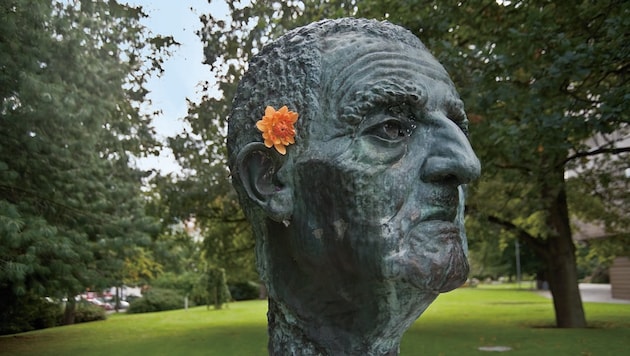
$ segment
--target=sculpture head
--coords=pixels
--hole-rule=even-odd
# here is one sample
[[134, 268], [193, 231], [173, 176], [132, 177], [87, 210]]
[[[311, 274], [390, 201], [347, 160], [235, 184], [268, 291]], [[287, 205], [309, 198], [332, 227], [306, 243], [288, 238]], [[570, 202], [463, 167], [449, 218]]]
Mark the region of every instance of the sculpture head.
[[[322, 21], [292, 31], [266, 47], [251, 62], [239, 85], [229, 122], [228, 144], [229, 162], [235, 188], [256, 235], [258, 269], [268, 288], [270, 300], [270, 323], [296, 322], [314, 326], [303, 331], [309, 341], [327, 340], [329, 352], [346, 352], [369, 338], [383, 340], [373, 349], [385, 354], [396, 348], [402, 334], [440, 292], [448, 291], [462, 284], [467, 277], [466, 240], [463, 223], [464, 185], [479, 176], [480, 166], [467, 138], [467, 120], [462, 103], [446, 71], [412, 33], [391, 23], [352, 19]], [[285, 105], [297, 114], [295, 144], [287, 147], [285, 156], [265, 146], [255, 125], [268, 105], [278, 108]], [[272, 308], [287, 320], [275, 321]]]

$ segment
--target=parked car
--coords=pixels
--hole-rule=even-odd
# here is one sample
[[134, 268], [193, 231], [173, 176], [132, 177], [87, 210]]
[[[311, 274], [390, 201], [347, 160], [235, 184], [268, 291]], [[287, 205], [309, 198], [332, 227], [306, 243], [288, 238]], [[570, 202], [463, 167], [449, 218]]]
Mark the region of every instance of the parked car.
[[[124, 300], [120, 300], [119, 303], [119, 308], [121, 309], [125, 309], [129, 308], [130, 303]], [[110, 303], [115, 309], [116, 304], [117, 303], [114, 300], [110, 301]]]
[[114, 308], [111, 304], [103, 301], [97, 298], [91, 298], [93, 299], [88, 299], [88, 303], [89, 302], [102, 308], [109, 311], [109, 310], [113, 310]]
[[[120, 299], [122, 300], [119, 301], [119, 309], [126, 309], [129, 307], [130, 303], [125, 300]], [[106, 297], [105, 299], [104, 297], [104, 301], [109, 304], [115, 309], [116, 305], [116, 303], [115, 299], [110, 297], [109, 298]]]

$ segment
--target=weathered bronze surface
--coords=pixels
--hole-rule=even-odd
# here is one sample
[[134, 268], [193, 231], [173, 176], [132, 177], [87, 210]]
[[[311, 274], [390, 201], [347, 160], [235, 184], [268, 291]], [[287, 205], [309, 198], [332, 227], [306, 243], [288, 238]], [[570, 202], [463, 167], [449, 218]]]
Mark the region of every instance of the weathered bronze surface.
[[[481, 166], [469, 143], [464, 107], [446, 71], [411, 32], [386, 22], [357, 19], [320, 21], [289, 32], [265, 48], [252, 61], [238, 88], [229, 120], [228, 149], [233, 182], [256, 237], [257, 266], [269, 292], [269, 353], [273, 355], [397, 355], [401, 336], [439, 294], [460, 286], [467, 277], [466, 239], [463, 225], [464, 185], [479, 176]], [[255, 126], [269, 104], [277, 109], [284, 105], [298, 113], [295, 144], [286, 147], [286, 156], [264, 146], [261, 134]]]

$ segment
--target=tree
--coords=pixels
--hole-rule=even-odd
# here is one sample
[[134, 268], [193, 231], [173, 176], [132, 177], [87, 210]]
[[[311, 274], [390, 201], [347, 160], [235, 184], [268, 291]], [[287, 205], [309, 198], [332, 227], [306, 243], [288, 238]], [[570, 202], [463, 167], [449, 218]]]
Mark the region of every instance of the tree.
[[[268, 39], [295, 25], [297, 20], [292, 17], [302, 6], [298, 3], [277, 2], [255, 1], [241, 8], [238, 2], [227, 2], [232, 14], [232, 23], [216, 19], [210, 14], [201, 16], [202, 30], [198, 32], [205, 44], [206, 64], [211, 65], [221, 97], [210, 96], [210, 90], [214, 89], [208, 80], [204, 84], [203, 89], [206, 93], [199, 103], [189, 102], [188, 114], [185, 118], [191, 128], [191, 132], [185, 132], [169, 139], [169, 145], [183, 170], [184, 177], [167, 177], [168, 183], [155, 183], [164, 202], [174, 219], [181, 221], [194, 216], [204, 240], [204, 252], [209, 264], [226, 270], [227, 279], [232, 282], [258, 279], [254, 266], [254, 239], [248, 224], [238, 204], [236, 194], [230, 185], [225, 143], [227, 128], [227, 118], [237, 83], [251, 55], [257, 52]], [[290, 10], [279, 13], [280, 8]], [[306, 24], [307, 19], [300, 24]], [[282, 25], [267, 25], [277, 23]]]
[[[223, 165], [208, 165], [208, 167], [201, 167], [200, 171], [186, 178], [172, 181], [167, 177], [168, 183], [160, 183], [155, 186], [160, 188], [161, 204], [168, 207], [163, 209], [169, 213], [167, 220], [179, 223], [186, 221], [194, 223], [195, 234], [201, 241], [198, 247], [201, 253], [201, 258], [211, 265], [225, 269], [226, 275], [230, 282], [258, 280], [254, 265], [254, 243], [251, 231], [237, 202], [236, 194], [232, 189], [229, 182], [228, 173]], [[192, 237], [187, 235], [179, 238], [180, 243], [184, 240], [192, 242]], [[205, 153], [191, 150], [190, 155], [200, 156]], [[183, 151], [179, 151], [175, 155], [183, 155]], [[163, 238], [163, 242], [169, 241]]]
[[[630, 24], [626, 18], [630, 7], [624, 2], [585, 2], [570, 5], [532, 1], [505, 5], [487, 3], [485, 7], [462, 9], [461, 15], [468, 13], [458, 30], [462, 35], [454, 45], [462, 50], [460, 43], [467, 43], [467, 67], [479, 73], [471, 78], [475, 93], [463, 90], [473, 122], [473, 139], [485, 165], [485, 177], [474, 187], [471, 200], [476, 217], [501, 226], [515, 233], [521, 241], [533, 249], [546, 266], [545, 271], [553, 297], [557, 327], [585, 327], [586, 323], [577, 284], [576, 260], [570, 220], [570, 211], [577, 215], [579, 206], [569, 206], [567, 198], [567, 172], [579, 169], [581, 178], [600, 179], [611, 174], [605, 167], [584, 170], [586, 157], [605, 155], [608, 161], [614, 160], [613, 155], [624, 157], [630, 148], [621, 146], [615, 136], [628, 136], [628, 104], [623, 101], [627, 86], [628, 47], [618, 36]], [[623, 212], [609, 205], [604, 210], [611, 214], [609, 221], [624, 226]], [[603, 137], [601, 146], [587, 144], [596, 137]], [[499, 195], [492, 187], [498, 183], [505, 187]]]
[[0, 292], [17, 295], [32, 293], [39, 296], [68, 297], [66, 322], [73, 322], [73, 296], [87, 288], [118, 282], [127, 247], [150, 242], [149, 236], [157, 231], [154, 220], [146, 215], [140, 186], [145, 174], [132, 167], [132, 157], [154, 152], [158, 147], [150, 125], [151, 116], [140, 114], [139, 107], [147, 92], [144, 85], [149, 75], [158, 71], [167, 48], [175, 43], [171, 38], [149, 37], [139, 21], [145, 14], [139, 9], [109, 1], [50, 1], [11, 0], [0, 4], [0, 137], [0, 216], [3, 232], [0, 236]]
[[149, 281], [155, 278], [162, 273], [162, 266], [156, 262], [152, 255], [151, 251], [141, 247], [135, 247], [128, 257], [125, 258], [121, 274], [123, 274], [122, 283], [129, 285], [136, 285], [145, 284]]
[[[204, 101], [197, 105], [191, 103], [186, 119], [191, 125], [193, 132], [181, 134], [168, 140], [178, 162], [188, 174], [184, 178], [167, 177], [156, 183], [165, 209], [169, 211], [170, 221], [183, 221], [194, 218], [194, 224], [203, 240], [202, 247], [203, 255], [208, 264], [225, 270], [229, 282], [258, 280], [255, 270], [254, 243], [251, 231], [238, 204], [236, 194], [230, 183], [226, 162], [225, 146], [220, 132], [225, 132], [224, 124], [216, 116], [208, 104], [217, 100], [206, 96]], [[212, 140], [217, 139], [221, 140], [221, 144], [214, 144]]]
[[500, 277], [518, 277], [517, 260], [517, 252], [521, 276], [539, 276], [544, 267], [540, 260], [527, 245], [521, 245], [511, 231], [504, 229], [499, 226], [489, 225], [473, 219], [469, 219], [466, 226], [467, 234], [473, 237], [469, 239], [469, 260], [471, 269], [470, 273], [471, 277], [482, 279], [489, 278], [496, 279]]
[[209, 309], [210, 305], [213, 304], [215, 309], [221, 309], [224, 304], [230, 301], [231, 297], [226, 281], [225, 270], [221, 268], [213, 267], [208, 267], [206, 273], [201, 278], [199, 283], [205, 291], [206, 303], [207, 308]]
[[[213, 152], [221, 153], [225, 131], [225, 122], [235, 87], [249, 60], [266, 42], [287, 30], [324, 17], [352, 16], [385, 19], [408, 28], [423, 40], [450, 72], [467, 105], [473, 142], [484, 166], [482, 179], [471, 187], [470, 205], [471, 217], [482, 224], [498, 226], [508, 231], [531, 249], [544, 264], [554, 302], [557, 327], [585, 327], [586, 323], [577, 283], [575, 252], [570, 221], [571, 215], [602, 221], [611, 229], [621, 230], [628, 227], [628, 197], [612, 187], [627, 187], [628, 181], [623, 175], [630, 149], [620, 139], [628, 136], [628, 71], [630, 52], [628, 36], [630, 3], [617, 0], [593, 2], [561, 3], [538, 0], [526, 1], [405, 1], [375, 0], [353, 1], [334, 0], [305, 2], [253, 1], [246, 5], [230, 3], [231, 18], [229, 22], [205, 14], [201, 19], [204, 25], [200, 34], [205, 44], [206, 63], [214, 70], [222, 99], [206, 97], [202, 103], [193, 105], [193, 134], [188, 144], [201, 148], [213, 147]], [[610, 198], [614, 204], [601, 204], [602, 210], [587, 214], [582, 204], [569, 205], [567, 185], [575, 180], [584, 195], [596, 192], [603, 198]], [[207, 155], [204, 165], [223, 165], [220, 155]], [[199, 159], [189, 167], [200, 168]], [[601, 165], [596, 157], [600, 157], [609, 164]]]

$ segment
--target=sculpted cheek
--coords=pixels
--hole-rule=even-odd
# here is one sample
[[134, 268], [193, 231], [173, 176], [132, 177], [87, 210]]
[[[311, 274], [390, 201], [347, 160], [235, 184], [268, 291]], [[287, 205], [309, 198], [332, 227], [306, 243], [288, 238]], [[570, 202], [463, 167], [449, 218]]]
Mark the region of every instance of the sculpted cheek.
[[[404, 203], [410, 185], [407, 181], [409, 174], [399, 161], [401, 157], [401, 152], [382, 151], [378, 155], [376, 151], [367, 151], [363, 149], [355, 149], [351, 158], [344, 158], [348, 163], [354, 160], [355, 164], [343, 174], [350, 178], [349, 189], [354, 200], [353, 207], [357, 209], [359, 218], [367, 224], [374, 224], [378, 225], [394, 216]], [[365, 162], [360, 161], [361, 157], [370, 158]], [[362, 162], [356, 165], [357, 160]]]
[[407, 205], [413, 190], [416, 188], [414, 182], [409, 179], [411, 172], [405, 170], [393, 168], [383, 173], [377, 184], [380, 188], [380, 200], [379, 200], [382, 218], [392, 219], [398, 214], [403, 207]]
[[389, 168], [398, 164], [397, 163], [406, 152], [407, 148], [405, 144], [392, 145], [385, 147], [381, 144], [376, 144], [375, 140], [369, 137], [360, 137], [355, 143], [353, 148], [356, 162], [376, 167], [380, 166]]

